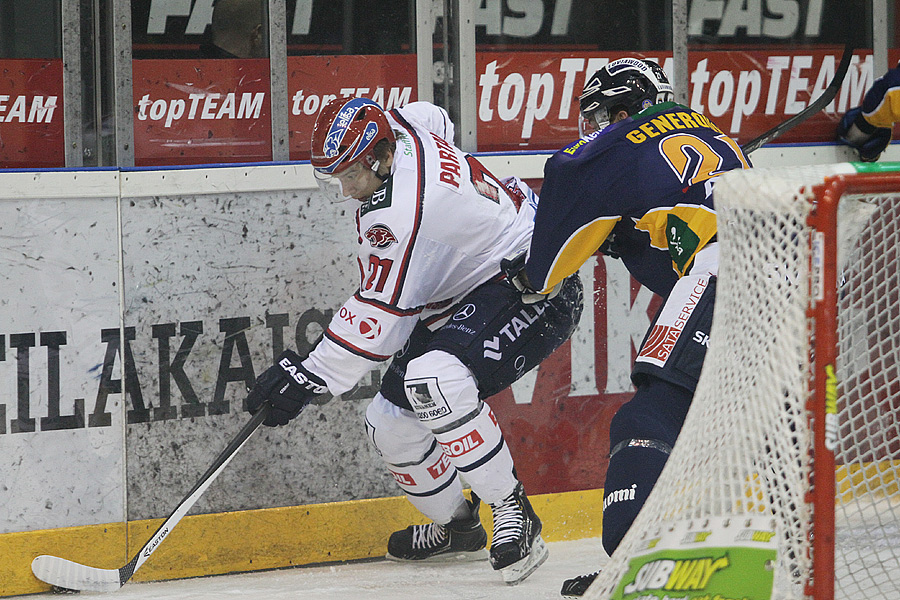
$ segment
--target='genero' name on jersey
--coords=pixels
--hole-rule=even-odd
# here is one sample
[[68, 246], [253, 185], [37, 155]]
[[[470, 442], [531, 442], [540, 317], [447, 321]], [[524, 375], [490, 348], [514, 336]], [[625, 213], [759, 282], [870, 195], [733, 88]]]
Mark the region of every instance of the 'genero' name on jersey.
[[677, 130], [703, 128], [710, 129], [720, 134], [723, 132], [706, 117], [700, 113], [679, 112], [664, 113], [641, 124], [624, 136], [635, 144], [639, 144], [649, 139], [654, 138], [669, 131]]

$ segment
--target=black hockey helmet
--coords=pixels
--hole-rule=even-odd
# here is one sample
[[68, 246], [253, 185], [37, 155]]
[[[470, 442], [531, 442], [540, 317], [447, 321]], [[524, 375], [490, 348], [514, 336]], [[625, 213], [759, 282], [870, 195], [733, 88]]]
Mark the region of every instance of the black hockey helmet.
[[581, 135], [605, 128], [609, 123], [612, 116], [623, 109], [631, 116], [654, 104], [674, 100], [674, 91], [664, 71], [656, 62], [644, 59], [630, 58], [622, 58], [611, 62], [594, 73], [587, 81], [579, 99], [581, 116], [579, 123]]

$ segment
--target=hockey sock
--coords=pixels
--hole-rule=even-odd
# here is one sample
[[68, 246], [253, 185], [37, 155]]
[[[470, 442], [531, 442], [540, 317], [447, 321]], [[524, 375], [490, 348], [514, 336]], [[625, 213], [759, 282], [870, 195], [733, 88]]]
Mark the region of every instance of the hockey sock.
[[454, 467], [482, 500], [488, 503], [499, 502], [511, 493], [517, 483], [513, 470], [513, 461], [500, 429], [490, 408], [487, 404], [482, 403], [479, 409], [472, 417], [461, 424], [443, 432], [435, 432], [435, 437]]
[[611, 555], [626, 533], [642, 507], [659, 476], [668, 458], [668, 454], [654, 447], [627, 446], [618, 451], [610, 460], [605, 481], [603, 514], [602, 543], [607, 553]]

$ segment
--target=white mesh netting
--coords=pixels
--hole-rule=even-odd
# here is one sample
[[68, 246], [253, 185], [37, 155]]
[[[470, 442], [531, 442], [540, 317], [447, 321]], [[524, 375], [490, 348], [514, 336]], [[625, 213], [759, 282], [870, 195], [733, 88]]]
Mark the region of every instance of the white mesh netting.
[[[719, 224], [720, 264], [715, 311], [707, 358], [690, 413], [663, 474], [640, 515], [585, 597], [604, 600], [611, 595], [640, 543], [677, 520], [694, 519], [700, 528], [707, 517], [772, 516], [780, 533], [773, 599], [804, 599], [804, 585], [812, 567], [809, 543], [813, 509], [807, 502], [812, 440], [806, 409], [810, 386], [811, 324], [807, 316], [809, 297], [810, 230], [805, 221], [810, 211], [809, 190], [830, 174], [853, 172], [850, 164], [786, 169], [758, 169], [727, 173], [716, 183], [715, 198]], [[836, 553], [836, 599], [900, 598], [900, 419], [897, 408], [900, 403], [900, 280], [898, 254], [900, 237], [900, 185], [896, 197], [864, 195], [846, 201], [864, 209], [840, 213], [841, 263], [846, 263], [839, 294], [839, 354], [837, 366], [840, 432], [837, 452]]]

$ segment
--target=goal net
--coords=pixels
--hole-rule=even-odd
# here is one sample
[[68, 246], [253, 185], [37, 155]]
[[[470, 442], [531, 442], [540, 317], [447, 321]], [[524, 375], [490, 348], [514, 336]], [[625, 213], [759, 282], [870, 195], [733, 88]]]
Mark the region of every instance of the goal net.
[[[596, 599], [655, 599], [774, 598], [779, 600], [900, 599], [900, 256], [900, 163], [869, 166], [847, 164], [813, 167], [745, 170], [722, 175], [715, 187], [720, 261], [715, 311], [706, 361], [689, 415], [665, 469], [638, 518], [585, 597]], [[716, 588], [716, 578], [728, 575], [746, 551], [752, 559], [747, 574], [731, 573], [731, 582]]]

